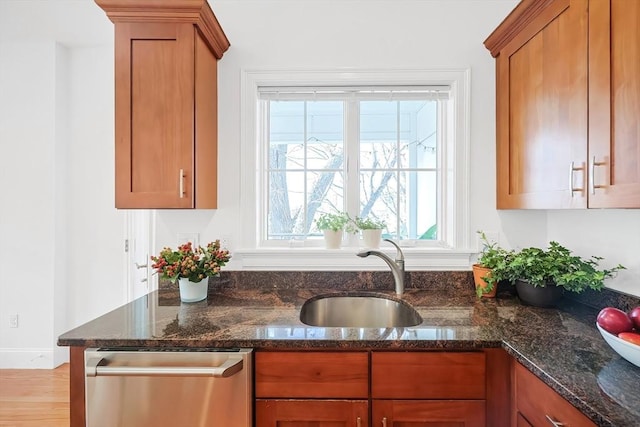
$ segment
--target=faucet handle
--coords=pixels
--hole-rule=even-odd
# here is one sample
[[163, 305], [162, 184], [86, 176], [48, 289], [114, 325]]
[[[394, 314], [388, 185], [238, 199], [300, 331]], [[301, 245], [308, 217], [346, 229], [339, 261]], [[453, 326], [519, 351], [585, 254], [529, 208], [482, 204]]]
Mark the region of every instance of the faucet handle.
[[396, 261], [404, 261], [404, 256], [402, 251], [397, 243], [390, 239], [384, 238], [386, 239], [382, 239], [392, 244], [396, 248], [397, 252], [396, 257]]

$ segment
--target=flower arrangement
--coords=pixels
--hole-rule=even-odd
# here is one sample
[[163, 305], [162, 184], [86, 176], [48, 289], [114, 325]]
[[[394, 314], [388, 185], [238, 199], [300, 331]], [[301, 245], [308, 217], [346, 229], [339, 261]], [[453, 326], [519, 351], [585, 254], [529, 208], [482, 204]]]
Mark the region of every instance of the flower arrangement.
[[158, 256], [151, 256], [151, 260], [155, 263], [152, 266], [161, 277], [175, 283], [179, 278], [187, 278], [192, 282], [196, 283], [206, 278], [219, 275], [220, 269], [229, 261], [231, 257], [228, 250], [221, 249], [219, 240], [207, 244], [206, 248], [199, 246], [194, 249], [192, 243], [188, 242], [179, 246], [177, 250], [166, 247], [162, 250]]

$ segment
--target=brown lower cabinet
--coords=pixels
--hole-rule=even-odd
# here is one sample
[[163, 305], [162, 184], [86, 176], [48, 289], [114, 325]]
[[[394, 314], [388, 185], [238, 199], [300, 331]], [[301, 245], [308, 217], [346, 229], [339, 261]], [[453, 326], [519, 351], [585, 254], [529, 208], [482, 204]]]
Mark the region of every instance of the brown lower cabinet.
[[550, 387], [520, 364], [516, 362], [514, 366], [514, 408], [513, 412], [516, 419], [515, 423], [518, 427], [539, 426], [595, 427], [594, 423]]
[[256, 414], [256, 426], [293, 427], [364, 427], [369, 425], [368, 416], [368, 402], [364, 400], [289, 400], [267, 399], [258, 399], [255, 406]]
[[[509, 392], [508, 385], [488, 404], [486, 391], [500, 389], [500, 384], [507, 384], [496, 379], [510, 377], [508, 357], [494, 357], [494, 348], [486, 351], [451, 352], [447, 351], [361, 351], [357, 352], [323, 351], [259, 351], [255, 352], [256, 409], [256, 427], [336, 427], [343, 426], [366, 427], [482, 427], [490, 425], [495, 427], [508, 425]], [[500, 422], [500, 414], [487, 415], [488, 406], [506, 415]], [[502, 362], [502, 369], [490, 365], [494, 362]], [[497, 405], [495, 400], [503, 400], [503, 404]]]

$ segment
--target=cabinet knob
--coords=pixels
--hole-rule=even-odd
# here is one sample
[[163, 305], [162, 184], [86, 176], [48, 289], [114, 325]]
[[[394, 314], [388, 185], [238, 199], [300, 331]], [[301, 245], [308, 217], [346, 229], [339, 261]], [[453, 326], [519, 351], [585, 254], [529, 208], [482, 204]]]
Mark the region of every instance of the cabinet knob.
[[361, 427], [361, 417], [357, 417], [356, 421], [356, 425], [357, 427]]
[[387, 419], [388, 418], [384, 417], [382, 419], [382, 427], [387, 427]]
[[551, 416], [547, 415], [545, 415], [546, 418], [552, 426], [557, 427], [563, 427], [564, 425], [565, 424], [554, 420]]

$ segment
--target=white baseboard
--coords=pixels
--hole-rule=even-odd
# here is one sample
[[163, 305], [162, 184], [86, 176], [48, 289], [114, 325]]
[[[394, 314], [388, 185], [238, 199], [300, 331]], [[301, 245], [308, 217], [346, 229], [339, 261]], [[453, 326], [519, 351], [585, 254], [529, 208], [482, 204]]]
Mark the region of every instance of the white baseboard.
[[54, 360], [54, 351], [50, 348], [0, 348], [0, 369], [52, 369], [56, 367]]

